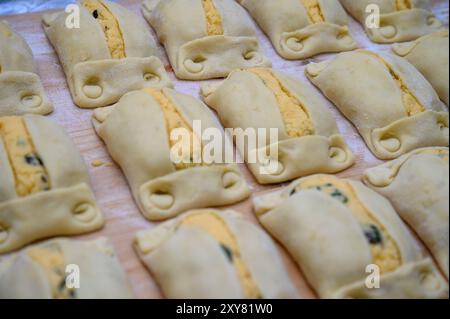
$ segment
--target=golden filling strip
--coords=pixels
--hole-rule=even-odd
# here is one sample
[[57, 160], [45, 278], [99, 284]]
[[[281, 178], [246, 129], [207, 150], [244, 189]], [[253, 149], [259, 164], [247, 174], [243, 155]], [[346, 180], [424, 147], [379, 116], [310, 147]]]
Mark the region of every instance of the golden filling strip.
[[213, 0], [202, 0], [202, 3], [206, 19], [207, 33], [209, 36], [222, 35], [224, 34], [222, 19], [220, 14], [213, 2]]
[[250, 272], [242, 258], [238, 244], [236, 239], [226, 224], [224, 220], [217, 215], [205, 212], [195, 213], [185, 218], [181, 223], [183, 225], [190, 225], [199, 227], [219, 242], [221, 248], [228, 259], [233, 265], [238, 276], [246, 298], [253, 299], [262, 298], [260, 291], [253, 279]]
[[375, 57], [385, 65], [394, 81], [396, 82], [402, 93], [402, 99], [405, 110], [408, 116], [412, 116], [426, 111], [426, 108], [421, 104], [417, 98], [409, 89], [406, 84], [402, 79], [395, 71], [383, 58], [376, 54], [371, 52], [365, 52]]
[[436, 155], [442, 159], [447, 162], [449, 162], [449, 152], [448, 150], [438, 149], [427, 149], [419, 152], [418, 154], [425, 154]]
[[0, 137], [3, 141], [4, 147], [6, 152], [14, 175], [16, 192], [18, 196], [23, 197], [42, 191], [50, 190], [50, 180], [43, 162], [36, 150], [23, 118], [18, 116], [13, 116], [9, 117], [4, 117], [0, 118]]
[[395, 0], [396, 3], [396, 7], [397, 11], [408, 10], [413, 8], [413, 4], [412, 4], [411, 0]]
[[123, 34], [118, 21], [107, 6], [103, 2], [99, 0], [85, 0], [82, 4], [92, 15], [97, 21], [101, 26], [105, 35], [111, 56], [114, 59], [119, 59], [126, 58], [125, 45]]
[[314, 135], [315, 130], [309, 114], [306, 108], [302, 104], [283, 84], [269, 69], [259, 68], [255, 68], [248, 70], [258, 76], [273, 93], [275, 95], [288, 135], [293, 138], [311, 135]]
[[381, 273], [387, 273], [395, 270], [402, 265], [401, 253], [396, 243], [386, 229], [364, 205], [358, 198], [353, 188], [347, 181], [338, 179], [333, 177], [323, 176], [319, 176], [304, 180], [296, 189], [315, 189], [329, 195], [347, 206], [360, 223], [367, 240], [369, 242], [374, 263], [380, 267]]
[[301, 0], [304, 6], [305, 7], [309, 18], [312, 23], [320, 23], [325, 22], [325, 19], [322, 12], [320, 5], [319, 0]]
[[28, 252], [28, 256], [42, 268], [46, 274], [53, 298], [56, 299], [66, 299], [75, 298], [76, 293], [74, 289], [68, 288], [66, 284], [65, 263], [63, 254], [59, 247], [52, 245], [53, 246], [31, 248]]
[[[145, 88], [144, 91], [152, 96], [159, 104], [164, 114], [167, 129], [169, 137], [169, 143], [171, 148], [175, 146], [178, 142], [177, 140], [170, 140], [170, 133], [175, 129], [182, 128], [189, 132], [189, 145], [181, 145], [184, 150], [190, 149], [189, 159], [187, 159], [181, 163], [175, 163], [176, 170], [179, 170], [203, 165], [200, 163], [193, 163], [193, 153], [201, 154], [202, 148], [201, 140], [196, 135], [187, 121], [182, 116], [172, 102], [162, 91], [151, 88]], [[184, 143], [187, 139], [182, 139]]]

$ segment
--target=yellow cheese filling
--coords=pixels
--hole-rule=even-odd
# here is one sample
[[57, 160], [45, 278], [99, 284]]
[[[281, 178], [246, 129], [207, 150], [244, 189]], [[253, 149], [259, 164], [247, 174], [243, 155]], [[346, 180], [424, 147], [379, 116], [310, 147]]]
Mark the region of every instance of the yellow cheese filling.
[[413, 8], [413, 4], [412, 4], [411, 0], [395, 0], [396, 3], [396, 7], [397, 11], [408, 10]]
[[46, 274], [53, 298], [56, 299], [66, 299], [75, 298], [76, 293], [74, 289], [68, 288], [66, 284], [65, 263], [64, 257], [62, 252], [57, 246], [48, 246], [46, 247], [39, 247], [33, 248], [28, 251], [28, 256], [42, 268]]
[[373, 262], [380, 267], [381, 273], [386, 273], [394, 271], [401, 266], [402, 262], [401, 254], [397, 245], [386, 229], [376, 218], [363, 204], [358, 198], [353, 188], [347, 181], [327, 176], [320, 176], [306, 179], [299, 185], [297, 189], [316, 189], [329, 195], [347, 206], [360, 223], [367, 240], [370, 244]]
[[114, 59], [121, 59], [126, 57], [125, 44], [122, 31], [118, 21], [107, 6], [103, 2], [99, 0], [85, 0], [82, 4], [93, 16], [101, 26], [105, 35], [111, 56]]
[[385, 60], [378, 55], [372, 52], [368, 53], [375, 57], [379, 60], [385, 65], [394, 81], [396, 82], [402, 93], [402, 99], [405, 110], [408, 116], [413, 116], [419, 113], [425, 112], [426, 109], [419, 101], [409, 89], [406, 84], [401, 78]]
[[302, 2], [304, 6], [305, 7], [309, 18], [312, 23], [320, 23], [325, 21], [320, 5], [319, 0], [302, 0]]
[[[184, 120], [182, 116], [169, 98], [160, 90], [149, 88], [145, 88], [144, 91], [149, 94], [157, 101], [161, 108], [164, 114], [168, 134], [170, 137], [170, 132], [175, 129], [181, 128], [186, 130], [189, 134], [189, 145], [183, 145], [183, 149], [190, 149], [190, 156], [189, 161], [184, 161], [181, 163], [175, 163], [176, 170], [179, 170], [203, 165], [199, 163], [193, 163], [193, 154], [201, 154], [202, 148], [201, 140], [196, 135], [193, 131], [189, 124]], [[179, 141], [169, 139], [169, 143], [171, 148], [175, 146]], [[182, 140], [185, 141], [186, 139]]]
[[224, 221], [220, 217], [210, 213], [204, 212], [206, 213], [195, 213], [185, 218], [181, 223], [183, 225], [192, 225], [200, 228], [208, 233], [212, 237], [219, 242], [220, 246], [229, 260], [233, 265], [239, 278], [245, 297], [251, 299], [262, 298], [260, 291], [253, 279], [251, 274], [241, 256], [239, 247], [236, 239]]
[[213, 2], [213, 0], [202, 0], [202, 3], [206, 19], [207, 33], [207, 34], [211, 36], [218, 35], [223, 35], [224, 33], [222, 19], [220, 14]]
[[268, 88], [272, 91], [276, 98], [278, 106], [282, 115], [283, 119], [288, 135], [293, 138], [311, 135], [315, 134], [315, 129], [307, 110], [302, 104], [283, 84], [269, 69], [259, 68], [255, 68], [248, 70], [260, 78]]
[[44, 164], [36, 150], [33, 144], [31, 136], [30, 136], [23, 118], [15, 116], [5, 117], [0, 118], [0, 137], [3, 141], [6, 152], [14, 175], [16, 192], [18, 196], [23, 197], [42, 191], [50, 190], [50, 181], [46, 170]]

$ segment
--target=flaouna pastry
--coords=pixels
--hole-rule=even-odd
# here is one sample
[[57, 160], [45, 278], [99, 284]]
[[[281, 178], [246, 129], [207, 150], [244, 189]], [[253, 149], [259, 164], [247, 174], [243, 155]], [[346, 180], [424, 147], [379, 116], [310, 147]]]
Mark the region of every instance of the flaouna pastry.
[[298, 297], [276, 248], [270, 237], [254, 224], [244, 219], [241, 215], [234, 211], [221, 211], [206, 209], [204, 210], [194, 210], [182, 215], [155, 228], [138, 232], [135, 237], [135, 249], [144, 263], [155, 277], [166, 297], [176, 299], [208, 298], [217, 299], [239, 299], [243, 298], [254, 299], [294, 298]]
[[62, 128], [58, 126], [45, 117], [37, 115], [27, 115], [23, 116], [0, 117], [0, 253], [4, 253], [21, 247], [36, 240], [53, 236], [81, 234], [99, 229], [103, 224], [103, 218], [89, 185], [89, 177], [83, 161], [75, 146], [71, 141]]
[[[146, 218], [153, 220], [167, 219], [189, 209], [226, 205], [241, 201], [250, 195], [247, 185], [236, 164], [222, 164], [217, 161], [209, 163], [200, 157], [205, 149], [201, 132], [193, 131], [193, 124], [195, 120], [201, 121], [202, 131], [211, 128], [216, 129], [219, 133], [223, 132], [210, 111], [204, 104], [192, 97], [167, 88], [162, 90], [148, 89], [131, 92], [122, 97], [118, 103], [111, 107], [94, 110], [93, 121], [97, 133], [103, 139], [110, 154], [122, 169], [128, 181], [136, 202]], [[179, 154], [180, 141], [170, 137], [176, 130], [183, 130], [189, 137], [181, 141], [188, 152], [180, 154], [180, 160], [173, 155]]]
[[[380, 43], [389, 43], [411, 41], [420, 37], [438, 30], [443, 25], [431, 10], [431, 1], [413, 0], [340, 0], [341, 3], [349, 13], [363, 25], [369, 37], [373, 42]], [[376, 16], [379, 14], [379, 22]]]
[[125, 274], [115, 256], [114, 250], [105, 237], [89, 241], [79, 241], [63, 239], [57, 239], [31, 246], [5, 259], [0, 265], [0, 299], [125, 299], [134, 298]]
[[402, 218], [412, 227], [429, 249], [448, 278], [449, 274], [449, 154], [448, 148], [422, 148], [407, 154], [395, 160], [367, 170], [364, 174], [363, 179], [366, 185], [388, 198]]
[[172, 85], [161, 62], [156, 56], [156, 44], [144, 22], [131, 12], [118, 4], [103, 0], [84, 0], [79, 3], [80, 11], [79, 26], [66, 26], [70, 21], [70, 13], [60, 12], [43, 15], [43, 25], [47, 36], [58, 55], [64, 70], [71, 93], [75, 104], [83, 108], [94, 108], [110, 105], [118, 101], [121, 96], [129, 91], [149, 87], [161, 88]]
[[309, 78], [338, 108], [356, 127], [372, 152], [380, 159], [393, 159], [414, 149], [424, 147], [449, 145], [449, 115], [444, 105], [428, 81], [406, 60], [393, 55], [382, 54], [363, 50], [339, 54], [334, 60], [309, 64], [306, 69], [306, 73]]
[[143, 14], [155, 30], [161, 42], [165, 47], [170, 61], [177, 77], [181, 79], [198, 80], [225, 77], [234, 69], [262, 66], [270, 66], [270, 63], [261, 51], [254, 26], [246, 11], [233, 0], [144, 0], [143, 5]]
[[298, 264], [309, 282], [321, 298], [448, 298], [448, 284], [430, 258], [424, 258], [418, 245], [387, 199], [368, 188], [359, 182], [341, 179], [331, 175], [315, 175], [297, 180], [284, 189], [254, 198], [254, 208], [263, 226], [280, 242], [284, 245]]
[[350, 34], [348, 26], [348, 20], [347, 15], [338, 0], [281, 0], [276, 1], [270, 0], [239, 0], [242, 6], [246, 8], [264, 31], [270, 38], [272, 43], [279, 54], [284, 58], [293, 60], [296, 59], [305, 59], [321, 53], [330, 52], [339, 52], [352, 50], [356, 49], [357, 45]]
[[325, 100], [311, 87], [294, 79], [269, 68], [255, 68], [246, 70], [239, 70], [232, 72], [226, 80], [217, 85], [207, 85], [202, 88], [202, 94], [207, 104], [217, 111], [224, 127], [254, 130], [258, 140], [266, 140], [272, 130], [277, 130], [277, 140], [270, 139], [267, 143], [254, 145], [252, 149], [250, 144], [236, 142], [237, 147], [246, 160], [248, 167], [259, 182], [263, 184], [284, 182], [302, 176], [318, 173], [333, 173], [341, 171], [351, 166], [354, 162], [354, 155], [347, 146], [343, 137], [339, 132], [335, 121], [332, 117], [327, 108]]
[[44, 115], [53, 111], [53, 107], [45, 93], [40, 78], [37, 73], [37, 67], [34, 61], [31, 49], [22, 37], [17, 33], [5, 22], [0, 20], [0, 116], [13, 115], [22, 115], [27, 113]]
[[413, 42], [398, 44], [394, 44], [393, 51], [397, 55], [405, 58], [419, 70], [435, 89], [442, 101], [449, 105], [449, 31], [446, 29], [434, 33], [420, 38]]

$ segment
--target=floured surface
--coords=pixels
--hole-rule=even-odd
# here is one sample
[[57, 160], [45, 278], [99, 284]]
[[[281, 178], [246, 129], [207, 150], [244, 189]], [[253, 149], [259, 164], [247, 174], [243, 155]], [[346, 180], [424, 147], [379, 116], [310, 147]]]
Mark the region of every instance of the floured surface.
[[[133, 234], [138, 230], [153, 227], [157, 224], [149, 222], [138, 212], [125, 179], [118, 167], [113, 163], [100, 139], [95, 133], [91, 123], [92, 110], [79, 109], [73, 104], [62, 69], [55, 53], [46, 38], [40, 22], [42, 12], [15, 16], [1, 17], [9, 22], [15, 30], [22, 34], [31, 47], [36, 58], [42, 80], [47, 93], [54, 104], [56, 110], [49, 116], [66, 129], [82, 154], [90, 172], [94, 192], [106, 219], [106, 225], [101, 231], [85, 236], [78, 236], [78, 238], [93, 238], [101, 236], [107, 236], [114, 246], [122, 265], [125, 269], [137, 297], [142, 298], [162, 298], [161, 293], [156, 283], [140, 262], [132, 247]], [[328, 103], [330, 109], [350, 147], [357, 157], [356, 165], [337, 176], [360, 179], [363, 171], [367, 168], [375, 166], [382, 162], [372, 155], [355, 129], [337, 110], [332, 104]], [[265, 54], [271, 59], [274, 68], [309, 83], [304, 74], [304, 66], [312, 61], [316, 62], [329, 59], [335, 54], [328, 54], [302, 61], [285, 61], [277, 55], [267, 38], [258, 28], [258, 34]], [[290, 275], [302, 295], [307, 298], [315, 297], [298, 268], [284, 250], [280, 248]], [[208, 81], [189, 82], [176, 80], [168, 63], [163, 48], [159, 46], [159, 56], [164, 62], [178, 91], [199, 97], [200, 85]], [[370, 42], [360, 25], [350, 18], [351, 33], [360, 47], [377, 51], [390, 51], [390, 45], [377, 45]], [[242, 165], [243, 172], [254, 194], [262, 193], [281, 186], [259, 186], [244, 165]], [[448, 2], [444, 0], [433, 0], [433, 11], [448, 26]], [[252, 211], [250, 200], [229, 207], [231, 207], [247, 216], [256, 223], [256, 219]], [[141, 0], [119, 1], [141, 17], [140, 6]]]

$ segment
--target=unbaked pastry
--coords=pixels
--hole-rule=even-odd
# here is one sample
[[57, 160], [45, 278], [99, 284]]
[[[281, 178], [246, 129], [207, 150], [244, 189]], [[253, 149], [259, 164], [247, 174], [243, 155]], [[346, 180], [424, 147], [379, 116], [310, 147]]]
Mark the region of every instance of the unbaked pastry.
[[362, 178], [366, 185], [388, 198], [402, 218], [410, 225], [426, 244], [448, 278], [449, 273], [449, 148], [422, 148], [407, 154], [395, 160], [367, 170]]
[[[284, 245], [301, 268], [306, 277], [321, 298], [448, 298], [448, 284], [430, 259], [424, 259], [418, 245], [389, 202], [383, 197], [359, 182], [341, 179], [331, 175], [315, 175], [295, 181], [284, 189], [254, 198], [255, 211], [264, 227], [279, 241]], [[368, 289], [365, 283], [371, 273], [365, 272], [368, 265], [377, 265], [380, 275], [380, 289]]]
[[143, 14], [155, 30], [161, 42], [165, 47], [170, 61], [177, 77], [181, 79], [198, 80], [225, 77], [234, 69], [261, 66], [270, 66], [270, 62], [262, 53], [253, 23], [244, 9], [232, 0], [144, 0], [143, 5]]
[[442, 101], [449, 105], [449, 31], [446, 29], [420, 38], [413, 42], [400, 44], [394, 44], [393, 49], [394, 53], [405, 58], [419, 70], [435, 89]]
[[[431, 10], [431, 1], [423, 0], [340, 0], [342, 4], [351, 15], [363, 25], [369, 37], [373, 42], [382, 43], [389, 43], [409, 41], [414, 40], [426, 34], [432, 33], [442, 26], [442, 23], [439, 21]], [[370, 9], [369, 5], [374, 5], [378, 6], [380, 15], [380, 25], [376, 28], [369, 28], [366, 22], [368, 18], [372, 20], [370, 16], [374, 14]]]
[[296, 59], [305, 59], [321, 53], [330, 52], [339, 52], [353, 50], [358, 48], [349, 31], [347, 15], [338, 0], [239, 0], [240, 3], [246, 8], [266, 34], [268, 35], [278, 53], [284, 58], [293, 60]]
[[144, 263], [154, 275], [164, 294], [168, 298], [194, 298], [223, 299], [294, 298], [299, 297], [287, 273], [276, 247], [269, 236], [254, 224], [246, 220], [238, 213], [234, 211], [220, 211], [208, 209], [191, 211], [178, 217], [155, 228], [138, 232], [135, 237], [135, 248]]
[[161, 61], [156, 56], [156, 44], [144, 22], [129, 10], [115, 3], [104, 0], [84, 0], [79, 3], [80, 13], [80, 23], [79, 28], [69, 28], [65, 25], [69, 15], [63, 11], [44, 15], [43, 20], [44, 29], [58, 56], [63, 67], [72, 96], [75, 104], [83, 108], [95, 108], [116, 103], [121, 96], [129, 91], [149, 87], [161, 88], [172, 85]]
[[[148, 89], [131, 92], [123, 96], [116, 105], [95, 111], [93, 115], [93, 123], [98, 134], [104, 141], [112, 158], [118, 163], [127, 178], [135, 200], [146, 218], [153, 220], [167, 219], [189, 209], [232, 204], [247, 198], [250, 194], [245, 180], [236, 164], [206, 164], [203, 156], [197, 158], [205, 149], [201, 134], [208, 128], [216, 128], [222, 132], [208, 108], [195, 98], [166, 88], [162, 90]], [[191, 149], [182, 162], [175, 162], [172, 155], [177, 152], [178, 142], [169, 138], [175, 129], [184, 129], [190, 134], [187, 146]], [[202, 132], [194, 132], [193, 127], [194, 120], [201, 120]]]
[[[125, 274], [115, 256], [114, 250], [105, 237], [89, 241], [79, 241], [63, 239], [57, 239], [29, 247], [5, 259], [0, 265], [0, 299], [125, 299], [134, 298]], [[73, 286], [75, 281], [71, 281], [70, 275], [79, 275], [79, 288]], [[71, 264], [78, 267], [79, 273], [72, 272]]]
[[103, 224], [103, 218], [89, 185], [89, 177], [84, 162], [75, 146], [62, 128], [43, 116], [35, 115], [0, 117], [0, 253], [4, 253], [21, 247], [36, 240], [53, 236], [81, 234], [99, 229]]
[[[257, 129], [265, 129], [264, 133], [268, 136], [270, 129], [278, 129], [278, 142], [269, 141], [266, 145], [256, 145], [256, 149], [247, 150], [248, 146], [236, 143], [241, 154], [245, 157], [249, 168], [258, 181], [263, 184], [284, 182], [302, 176], [317, 173], [333, 173], [341, 171], [351, 166], [354, 162], [354, 155], [347, 146], [343, 137], [339, 132], [335, 121], [327, 109], [324, 99], [307, 83], [303, 83], [269, 68], [254, 68], [247, 70], [239, 70], [232, 72], [228, 78], [219, 85], [207, 85], [202, 88], [202, 93], [207, 104], [218, 112], [219, 116], [225, 128]], [[258, 154], [257, 159], [249, 161], [250, 154]], [[270, 171], [264, 168], [270, 164], [275, 168]], [[263, 140], [263, 135], [257, 131], [258, 138]], [[278, 150], [270, 151], [275, 145]]]
[[22, 115], [28, 113], [45, 115], [53, 111], [53, 107], [46, 95], [40, 79], [37, 73], [37, 67], [34, 61], [31, 49], [22, 37], [16, 32], [4, 21], [0, 21], [0, 116], [11, 115]]
[[306, 69], [307, 76], [340, 110], [356, 127], [373, 153], [380, 159], [393, 159], [416, 148], [434, 146], [449, 146], [449, 115], [433, 88], [420, 73], [407, 61], [394, 55], [383, 54], [362, 50], [339, 54], [334, 60], [309, 64]]

